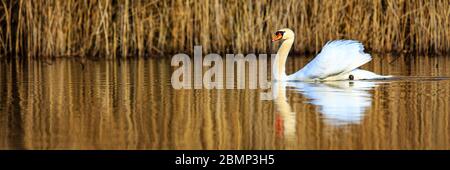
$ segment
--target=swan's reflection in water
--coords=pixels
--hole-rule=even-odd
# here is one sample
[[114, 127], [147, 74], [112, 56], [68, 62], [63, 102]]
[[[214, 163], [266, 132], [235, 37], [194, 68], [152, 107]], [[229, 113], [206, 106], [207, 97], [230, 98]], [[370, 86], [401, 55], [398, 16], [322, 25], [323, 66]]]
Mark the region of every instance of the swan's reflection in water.
[[293, 90], [298, 93], [303, 95], [307, 99], [307, 103], [315, 105], [320, 113], [323, 121], [328, 125], [335, 126], [340, 126], [352, 124], [359, 124], [363, 120], [366, 109], [370, 107], [372, 102], [372, 95], [370, 92], [373, 88], [377, 86], [378, 82], [360, 81], [336, 81], [332, 82], [324, 82], [320, 83], [308, 82], [278, 82], [274, 83], [272, 88], [277, 112], [277, 131], [282, 131], [285, 138], [295, 139], [296, 119], [296, 112], [292, 110], [287, 98], [286, 89]]
[[272, 89], [272, 93], [274, 97], [274, 101], [276, 108], [277, 112], [276, 119], [276, 131], [278, 136], [283, 136], [287, 138], [288, 139], [295, 141], [296, 137], [295, 133], [296, 129], [296, 113], [292, 111], [291, 107], [288, 102], [288, 100], [286, 94], [286, 87], [287, 83], [285, 82], [275, 82], [273, 85]]

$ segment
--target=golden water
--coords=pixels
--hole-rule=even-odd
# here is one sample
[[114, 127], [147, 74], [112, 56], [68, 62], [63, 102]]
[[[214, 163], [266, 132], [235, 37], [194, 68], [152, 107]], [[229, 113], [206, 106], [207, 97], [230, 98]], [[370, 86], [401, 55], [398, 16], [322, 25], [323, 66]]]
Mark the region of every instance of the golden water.
[[[0, 149], [7, 149], [450, 149], [450, 80], [444, 77], [450, 76], [450, 57], [403, 56], [377, 55], [374, 60], [363, 67], [376, 73], [415, 77], [390, 81], [370, 82], [343, 82], [335, 84], [310, 84], [300, 83], [277, 87], [282, 94], [279, 100], [269, 101], [259, 100], [261, 89], [223, 90], [174, 90], [169, 82], [174, 68], [170, 66], [170, 59], [145, 59], [122, 61], [85, 61], [83, 65], [78, 61], [70, 59], [62, 59], [43, 61], [1, 61], [0, 69]], [[305, 64], [312, 58], [299, 56], [288, 58], [287, 70], [290, 74]]]

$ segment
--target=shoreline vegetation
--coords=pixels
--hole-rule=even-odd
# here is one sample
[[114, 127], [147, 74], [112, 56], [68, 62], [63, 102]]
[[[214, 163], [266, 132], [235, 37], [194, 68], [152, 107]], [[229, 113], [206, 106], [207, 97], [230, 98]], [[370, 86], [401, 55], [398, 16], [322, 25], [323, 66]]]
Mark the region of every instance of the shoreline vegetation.
[[57, 0], [0, 0], [0, 58], [7, 56], [18, 58], [73, 57], [90, 56], [100, 58], [128, 58], [138, 56], [157, 56], [176, 53], [192, 53], [195, 45], [201, 45], [205, 53], [264, 53], [275, 52], [278, 43], [271, 44], [270, 37], [273, 32], [284, 27], [292, 28], [296, 34], [296, 40], [292, 50], [296, 53], [317, 53], [327, 41], [337, 39], [353, 39], [361, 41], [369, 51], [379, 53], [417, 53], [440, 54], [450, 52], [450, 0], [407, 0], [403, 1], [375, 0], [298, 1], [294, 0], [270, 1], [260, 1], [178, 0], [168, 1], [94, 0], [90, 1], [72, 0], [61, 1]]

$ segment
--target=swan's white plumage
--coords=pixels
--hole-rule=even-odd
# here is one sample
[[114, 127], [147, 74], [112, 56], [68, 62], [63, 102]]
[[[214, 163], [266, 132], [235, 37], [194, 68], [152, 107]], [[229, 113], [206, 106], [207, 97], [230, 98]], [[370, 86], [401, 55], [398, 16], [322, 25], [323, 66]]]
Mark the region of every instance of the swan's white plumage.
[[333, 77], [335, 79], [341, 75], [352, 71], [371, 60], [371, 56], [364, 52], [364, 47], [360, 42], [353, 40], [334, 40], [336, 41], [331, 41], [326, 44], [318, 55], [302, 69], [292, 75], [288, 76], [288, 80], [327, 80], [327, 78]]
[[350, 80], [377, 79], [385, 79], [393, 76], [382, 76], [369, 71], [358, 69], [357, 68], [363, 65], [371, 60], [371, 56], [364, 52], [364, 47], [360, 42], [353, 40], [337, 40], [326, 43], [319, 54], [310, 62], [300, 70], [293, 74], [288, 76], [285, 72], [285, 64], [290, 50], [294, 42], [295, 34], [292, 30], [285, 28], [277, 31], [273, 37], [272, 41], [284, 40], [279, 49], [278, 50], [272, 69], [274, 81], [313, 81]]

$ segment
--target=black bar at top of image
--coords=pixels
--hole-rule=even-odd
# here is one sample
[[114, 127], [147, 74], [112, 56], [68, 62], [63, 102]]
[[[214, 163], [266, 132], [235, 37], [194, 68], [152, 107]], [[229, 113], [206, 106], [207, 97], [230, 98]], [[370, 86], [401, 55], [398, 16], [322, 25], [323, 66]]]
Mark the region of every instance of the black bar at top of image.
[[[82, 167], [90, 165], [120, 167], [148, 167], [189, 168], [281, 168], [311, 166], [316, 167], [321, 167], [325, 166], [349, 168], [359, 165], [364, 165], [373, 168], [382, 168], [389, 164], [395, 164], [401, 167], [412, 167], [434, 165], [443, 165], [447, 166], [450, 161], [450, 151], [313, 151], [309, 150], [303, 151], [251, 151], [247, 150], [239, 151], [226, 150], [222, 151], [170, 150], [126, 151], [81, 151], [77, 150], [69, 151], [58, 150], [56, 151], [44, 151], [8, 150], [6, 151], [0, 151], [0, 161], [2, 164], [21, 165], [29, 165], [46, 167], [50, 166], [61, 165], [75, 167]], [[176, 164], [177, 158], [182, 157], [209, 157], [209, 161], [207, 165], [195, 164]], [[264, 163], [264, 158], [268, 158], [268, 155], [273, 155], [273, 163], [269, 160]], [[234, 160], [232, 161], [224, 162], [220, 159], [228, 157]], [[257, 164], [253, 159], [260, 158], [263, 160]], [[245, 158], [250, 158], [251, 161], [245, 161]], [[220, 161], [226, 164], [219, 164]], [[215, 162], [211, 161], [215, 158]]]

